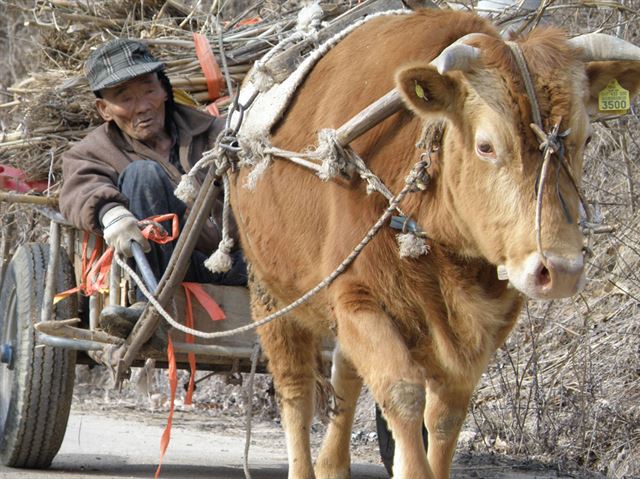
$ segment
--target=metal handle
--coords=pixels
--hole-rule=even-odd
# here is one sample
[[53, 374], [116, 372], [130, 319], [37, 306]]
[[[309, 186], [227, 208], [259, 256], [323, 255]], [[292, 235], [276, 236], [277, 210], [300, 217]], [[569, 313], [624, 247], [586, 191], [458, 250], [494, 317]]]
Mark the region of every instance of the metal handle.
[[131, 250], [139, 272], [147, 288], [155, 295], [158, 286], [158, 282], [151, 268], [144, 252], [140, 244], [134, 241], [131, 241]]

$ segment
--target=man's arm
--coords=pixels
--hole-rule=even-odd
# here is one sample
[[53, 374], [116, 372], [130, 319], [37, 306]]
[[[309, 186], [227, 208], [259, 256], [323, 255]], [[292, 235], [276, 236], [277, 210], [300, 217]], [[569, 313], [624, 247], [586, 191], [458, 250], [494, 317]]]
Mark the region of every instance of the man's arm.
[[128, 206], [128, 199], [118, 191], [117, 185], [117, 172], [106, 163], [95, 157], [94, 153], [89, 151], [82, 145], [76, 145], [77, 148], [73, 148], [64, 154], [62, 159], [63, 175], [63, 184], [60, 194], [60, 210], [67, 220], [81, 229], [101, 234], [100, 213], [102, 208], [109, 203], [116, 205]]

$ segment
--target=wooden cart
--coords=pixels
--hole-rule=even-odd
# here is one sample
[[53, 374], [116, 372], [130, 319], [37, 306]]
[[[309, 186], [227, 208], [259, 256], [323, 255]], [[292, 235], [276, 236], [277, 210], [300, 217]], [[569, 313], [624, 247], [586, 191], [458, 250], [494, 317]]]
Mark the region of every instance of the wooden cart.
[[[76, 288], [81, 282], [84, 271], [82, 259], [91, 255], [96, 245], [96, 236], [87, 237], [66, 223], [59, 213], [49, 209], [45, 213], [52, 219], [48, 244], [32, 243], [21, 245], [9, 259], [10, 246], [5, 233], [1, 248], [3, 266], [0, 278], [0, 325], [1, 329], [0, 358], [0, 458], [5, 465], [29, 468], [44, 468], [49, 466], [62, 442], [71, 405], [76, 364], [101, 364], [111, 368], [116, 376], [125, 351], [130, 351], [137, 327], [125, 341], [98, 330], [98, 320], [101, 309], [108, 304], [126, 305], [131, 283], [115, 262], [111, 268], [108, 291], [87, 297], [75, 291], [54, 304], [54, 295]], [[183, 332], [171, 329], [177, 367], [189, 369], [188, 353], [195, 353], [199, 369], [223, 372], [237, 372], [250, 371], [252, 353], [257, 340], [254, 330], [212, 341], [195, 338], [190, 343]], [[206, 332], [226, 331], [251, 323], [248, 289], [241, 287], [200, 285], [225, 313], [225, 320], [213, 321], [196, 300], [192, 302], [193, 328]], [[157, 341], [140, 344], [119, 381], [128, 377], [129, 366], [141, 366], [149, 358], [155, 359], [158, 367], [168, 367], [165, 348], [149, 346]], [[186, 317], [184, 288], [174, 288], [169, 308], [180, 322]], [[258, 358], [257, 372], [266, 372], [265, 358]], [[147, 319], [153, 316], [151, 311], [145, 311]]]

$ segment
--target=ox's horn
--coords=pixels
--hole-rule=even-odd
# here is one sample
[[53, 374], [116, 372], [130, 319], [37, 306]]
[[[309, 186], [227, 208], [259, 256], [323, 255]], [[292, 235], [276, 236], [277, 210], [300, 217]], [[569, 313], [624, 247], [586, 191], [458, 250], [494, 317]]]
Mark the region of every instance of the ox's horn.
[[602, 61], [631, 60], [640, 61], [640, 47], [614, 36], [600, 33], [591, 33], [572, 38], [568, 41], [572, 46], [583, 49], [584, 55], [583, 59], [586, 61]]
[[443, 50], [430, 64], [437, 68], [440, 75], [452, 71], [470, 71], [476, 63], [480, 55], [480, 49], [470, 46], [466, 44], [468, 41], [488, 35], [480, 33], [471, 33], [460, 38]]

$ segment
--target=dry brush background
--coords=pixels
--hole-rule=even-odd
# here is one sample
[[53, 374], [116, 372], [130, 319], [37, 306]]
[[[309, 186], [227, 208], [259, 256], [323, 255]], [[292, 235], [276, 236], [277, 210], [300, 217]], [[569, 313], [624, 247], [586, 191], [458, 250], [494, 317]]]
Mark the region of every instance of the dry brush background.
[[[589, 237], [592, 254], [587, 263], [588, 286], [582, 294], [564, 301], [542, 302], [529, 301], [515, 330], [504, 347], [498, 351], [473, 400], [460, 452], [493, 453], [538, 460], [582, 477], [595, 472], [613, 478], [640, 478], [640, 214], [640, 110], [637, 101], [629, 115], [596, 123], [594, 139], [586, 154], [585, 193], [599, 224], [614, 227], [612, 232]], [[129, 36], [148, 39], [154, 52], [166, 61], [171, 79], [203, 104], [207, 99], [206, 87], [194, 53], [190, 32], [205, 32], [218, 56], [221, 36], [233, 78], [239, 81], [255, 58], [292, 26], [299, 2], [254, 1], [108, 0], [0, 0], [0, 164], [19, 166], [35, 178], [50, 178], [54, 193], [59, 182], [59, 155], [98, 122], [92, 100], [81, 77], [81, 65], [92, 47], [112, 37]], [[543, 2], [546, 10], [523, 17], [521, 12], [506, 12], [495, 20], [502, 23], [515, 16], [525, 19], [527, 29], [539, 22], [563, 26], [571, 34], [598, 31], [612, 33], [640, 45], [639, 0], [607, 1], [552, 1]], [[46, 223], [28, 207], [0, 203], [2, 219], [12, 217], [17, 224], [19, 241], [46, 240]], [[324, 7], [336, 13], [356, 2], [326, 2]], [[262, 407], [274, 408], [265, 389], [253, 400]], [[259, 16], [261, 24], [240, 26], [240, 21]], [[232, 391], [217, 385], [218, 399]], [[243, 409], [240, 398], [231, 406]], [[201, 402], [208, 401], [200, 392]]]

